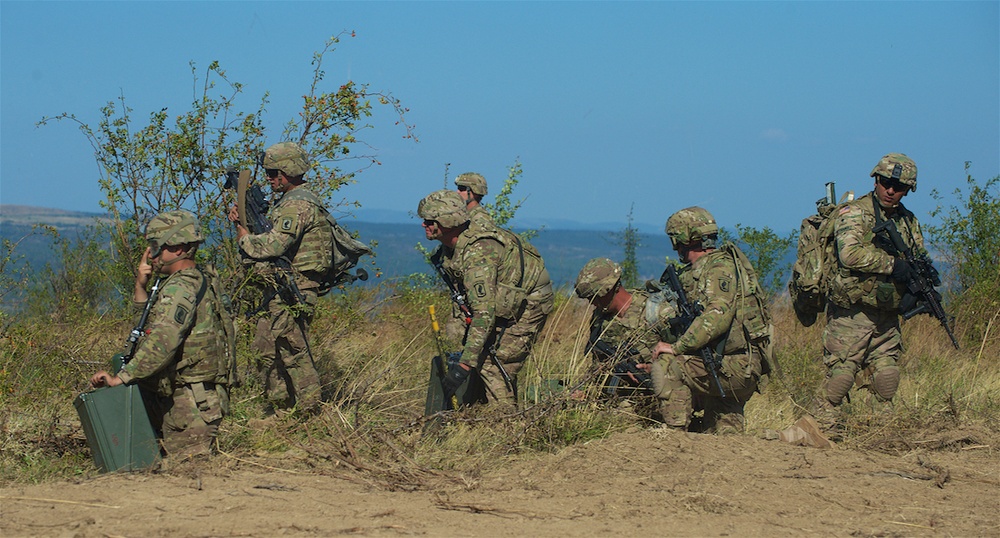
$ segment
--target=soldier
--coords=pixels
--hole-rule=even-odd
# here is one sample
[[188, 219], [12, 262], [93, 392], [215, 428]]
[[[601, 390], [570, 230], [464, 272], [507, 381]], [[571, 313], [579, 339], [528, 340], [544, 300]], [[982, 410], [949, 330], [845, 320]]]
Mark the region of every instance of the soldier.
[[926, 254], [917, 217], [900, 203], [901, 199], [916, 188], [917, 170], [915, 163], [905, 155], [893, 152], [881, 158], [870, 174], [875, 180], [872, 192], [849, 203], [839, 211], [834, 226], [838, 266], [831, 280], [827, 313], [827, 324], [823, 333], [824, 361], [828, 369], [819, 404], [818, 419], [827, 429], [835, 424], [836, 410], [853, 385], [857, 373], [868, 368], [871, 374], [871, 390], [879, 401], [888, 402], [893, 398], [899, 384], [900, 374], [897, 363], [902, 351], [899, 318], [900, 303], [907, 291], [905, 283], [910, 277], [913, 269], [903, 258], [895, 257], [881, 247], [872, 231], [878, 222], [892, 220], [908, 247], [916, 254]]
[[[679, 272], [680, 283], [689, 301], [698, 301], [704, 309], [674, 343], [659, 342], [652, 353], [656, 359], [651, 370], [654, 387], [665, 426], [685, 430], [690, 424], [696, 395], [705, 413], [702, 426], [708, 431], [725, 432], [732, 431], [741, 432], [744, 428], [744, 404], [758, 388], [761, 377], [770, 371], [769, 354], [771, 334], [770, 317], [754, 270], [745, 255], [731, 242], [717, 248], [718, 225], [710, 213], [701, 207], [691, 207], [676, 212], [666, 222], [666, 232], [681, 261], [686, 263]], [[718, 373], [718, 384], [707, 368], [700, 353], [704, 348], [722, 357]], [[723, 398], [718, 385], [725, 389]]]
[[266, 304], [268, 315], [259, 319], [254, 344], [261, 355], [257, 365], [264, 379], [264, 395], [272, 411], [294, 408], [306, 414], [318, 410], [321, 399], [321, 382], [307, 341], [321, 280], [332, 263], [333, 229], [326, 217], [327, 212], [321, 200], [305, 186], [304, 174], [310, 169], [309, 157], [303, 149], [293, 142], [283, 142], [271, 146], [262, 154], [259, 164], [263, 167], [273, 192], [282, 196], [270, 211], [269, 219], [273, 224], [272, 231], [260, 234], [252, 234], [238, 222], [239, 214], [235, 205], [230, 210], [229, 219], [237, 224], [237, 237], [240, 248], [245, 257], [256, 262], [255, 267], [265, 278], [276, 271], [272, 261], [279, 258], [287, 259], [294, 273], [294, 282], [298, 292], [290, 286], [276, 286], [280, 291]]
[[[473, 368], [479, 369], [489, 390], [496, 397], [506, 395], [516, 403], [516, 377], [553, 307], [554, 295], [550, 279], [541, 257], [535, 248], [512, 232], [494, 227], [484, 228], [470, 225], [470, 218], [463, 199], [454, 191], [441, 190], [432, 193], [419, 202], [418, 210], [427, 239], [442, 242], [432, 257], [438, 259], [445, 276], [455, 284], [462, 295], [467, 298], [470, 317], [464, 340], [460, 363], [449, 368], [445, 383], [446, 392], [453, 392], [465, 382]], [[507, 387], [500, 370], [490, 359], [491, 354], [496, 357], [512, 381], [513, 387]]]
[[485, 178], [480, 174], [473, 172], [469, 172], [458, 175], [455, 181], [457, 191], [460, 197], [465, 201], [470, 219], [473, 223], [482, 227], [489, 227], [494, 225], [493, 219], [482, 205], [482, 199], [487, 193], [487, 184]]
[[649, 385], [648, 373], [653, 360], [652, 353], [658, 341], [674, 342], [675, 338], [671, 332], [670, 322], [678, 313], [674, 304], [675, 299], [666, 291], [655, 293], [640, 289], [626, 290], [621, 283], [622, 267], [607, 258], [596, 258], [589, 261], [579, 273], [575, 286], [575, 292], [581, 298], [590, 301], [595, 307], [591, 320], [589, 348], [598, 359], [613, 363], [613, 370], [605, 392], [626, 395]]
[[146, 390], [144, 394], [151, 421], [162, 437], [162, 447], [168, 457], [182, 459], [210, 453], [220, 423], [229, 410], [229, 384], [235, 380], [235, 335], [229, 314], [225, 308], [217, 275], [211, 267], [201, 268], [194, 260], [198, 246], [203, 240], [195, 216], [185, 210], [162, 212], [147, 224], [145, 236], [149, 244], [138, 266], [133, 300], [140, 313], [149, 297], [146, 287], [153, 272], [167, 275], [151, 308], [144, 337], [139, 342], [132, 360], [116, 375], [101, 370], [92, 376], [91, 384], [95, 387], [137, 383]]

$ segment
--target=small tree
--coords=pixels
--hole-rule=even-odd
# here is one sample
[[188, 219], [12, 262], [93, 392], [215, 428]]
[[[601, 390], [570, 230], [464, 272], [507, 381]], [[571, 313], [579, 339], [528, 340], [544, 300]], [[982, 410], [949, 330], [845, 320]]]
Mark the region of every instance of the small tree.
[[757, 273], [759, 282], [771, 301], [780, 293], [791, 270], [792, 262], [786, 260], [789, 253], [797, 241], [797, 232], [793, 230], [790, 234], [784, 237], [779, 237], [774, 231], [767, 227], [759, 230], [751, 227], [746, 227], [736, 223], [737, 239]]
[[[236, 109], [236, 100], [243, 92], [243, 85], [230, 79], [217, 61], [212, 61], [200, 82], [195, 66], [191, 64], [195, 90], [190, 110], [171, 118], [165, 108], [150, 114], [147, 124], [138, 127], [123, 95], [101, 108], [101, 118], [95, 129], [69, 112], [40, 120], [40, 126], [59, 120], [75, 121], [92, 146], [98, 163], [99, 183], [106, 198], [100, 204], [112, 217], [108, 226], [113, 247], [109, 253], [115, 263], [111, 278], [124, 294], [131, 288], [134, 266], [146, 247], [141, 235], [146, 222], [161, 211], [183, 208], [198, 214], [204, 237], [217, 248], [203, 252], [229, 279], [239, 272], [238, 252], [226, 214], [234, 195], [224, 190], [225, 171], [230, 168], [254, 168], [257, 157], [265, 145], [264, 118], [269, 95], [265, 94], [251, 113]], [[348, 81], [330, 93], [320, 88], [325, 76], [321, 62], [342, 36], [334, 36], [312, 57], [313, 77], [298, 117], [285, 123], [281, 139], [297, 141], [311, 155], [315, 167], [310, 178], [310, 189], [326, 200], [345, 183], [353, 182], [357, 173], [378, 163], [374, 154], [354, 152], [356, 147], [368, 147], [357, 138], [360, 132], [373, 126], [365, 122], [373, 113], [373, 99], [379, 104], [392, 106], [409, 138], [413, 138], [412, 130], [402, 117], [406, 111], [391, 94], [369, 90], [368, 85]], [[344, 170], [348, 161], [360, 163]]]
[[617, 244], [622, 246], [623, 250], [623, 257], [621, 262], [622, 274], [621, 279], [622, 285], [628, 288], [635, 288], [639, 282], [639, 274], [638, 267], [637, 250], [640, 245], [638, 230], [633, 225], [633, 215], [634, 203], [630, 208], [627, 218], [627, 225], [621, 232], [617, 232], [612, 234]]
[[[514, 164], [508, 168], [508, 176], [500, 190], [494, 197], [494, 204], [482, 204], [498, 227], [507, 228], [508, 223], [512, 220], [526, 198], [522, 198], [516, 202], [512, 201], [513, 190], [518, 184], [523, 171], [519, 158], [516, 158]], [[524, 230], [518, 234], [522, 239], [529, 240], [538, 234], [538, 230]]]
[[[963, 193], [962, 188], [956, 188], [953, 193], [958, 200], [960, 207], [952, 206], [946, 209], [939, 205], [930, 213], [932, 217], [941, 218], [941, 224], [926, 227], [931, 244], [936, 247], [946, 262], [959, 293], [975, 288], [978, 283], [996, 281], [1000, 268], [997, 262], [1000, 251], [1000, 197], [997, 192], [1000, 187], [1000, 176], [994, 177], [981, 186], [969, 173], [971, 163], [965, 162], [967, 193]], [[930, 195], [940, 203], [944, 198], [934, 189]]]
[[[970, 339], [979, 340], [996, 334], [995, 326], [1000, 316], [1000, 265], [996, 262], [1000, 256], [1000, 175], [981, 184], [969, 174], [970, 162], [965, 162], [967, 193], [956, 187], [954, 194], [959, 202], [959, 207], [951, 206], [945, 209], [939, 205], [931, 212], [931, 216], [940, 218], [940, 224], [925, 227], [930, 244], [936, 248], [943, 261], [950, 297], [958, 308], [961, 326]], [[935, 189], [930, 195], [940, 203], [943, 198]]]

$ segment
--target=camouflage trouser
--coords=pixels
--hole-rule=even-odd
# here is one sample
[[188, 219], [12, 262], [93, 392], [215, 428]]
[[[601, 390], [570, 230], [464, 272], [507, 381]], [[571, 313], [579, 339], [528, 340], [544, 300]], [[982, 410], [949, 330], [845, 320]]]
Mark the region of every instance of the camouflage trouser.
[[[500, 339], [497, 349], [497, 357], [507, 373], [515, 383], [517, 374], [523, 366], [553, 307], [553, 301], [551, 293], [535, 300], [530, 296], [524, 312], [514, 323], [509, 325], [500, 337], [501, 328], [496, 328], [496, 334]], [[488, 355], [481, 369], [481, 375], [490, 392], [500, 398], [506, 397], [513, 403], [514, 394], [508, 390], [500, 372]], [[486, 348], [483, 353], [489, 353]]]
[[204, 454], [209, 454], [220, 424], [225, 413], [224, 397], [217, 391], [226, 389], [211, 383], [196, 383], [175, 387], [172, 396], [155, 396], [151, 398], [149, 415], [153, 426], [162, 433], [162, 445], [167, 457], [182, 459]]
[[307, 344], [308, 332], [317, 295], [314, 290], [301, 290], [307, 301], [306, 307], [297, 306], [294, 314], [279, 297], [275, 297], [268, 306], [269, 316], [259, 319], [254, 344], [261, 354], [256, 365], [264, 380], [264, 396], [273, 407], [283, 409], [295, 406], [301, 409], [312, 409], [321, 401], [321, 384], [319, 375]]
[[891, 400], [899, 384], [899, 371], [896, 363], [902, 352], [902, 344], [897, 311], [883, 311], [865, 307], [855, 306], [844, 308], [830, 303], [827, 313], [827, 324], [823, 334], [824, 362], [828, 369], [827, 376], [823, 389], [823, 395], [832, 405], [840, 405], [854, 383], [855, 375], [866, 369], [871, 369], [872, 391], [880, 400]]
[[728, 355], [724, 357], [719, 378], [727, 398], [722, 398], [713, 378], [706, 368], [700, 356], [688, 355], [662, 355], [652, 364], [651, 377], [664, 424], [681, 429], [688, 428], [695, 408], [695, 399], [705, 412], [705, 429], [713, 430], [717, 422], [723, 421], [742, 424], [742, 419], [744, 404], [756, 390], [762, 373], [760, 356], [755, 353]]

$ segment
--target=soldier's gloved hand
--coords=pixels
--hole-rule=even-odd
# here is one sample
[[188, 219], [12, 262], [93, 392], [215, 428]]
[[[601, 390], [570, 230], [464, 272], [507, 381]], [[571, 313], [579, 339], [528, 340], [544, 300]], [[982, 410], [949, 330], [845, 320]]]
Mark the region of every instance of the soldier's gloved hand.
[[899, 305], [899, 313], [904, 315], [912, 310], [916, 307], [918, 300], [916, 296], [910, 293], [906, 293], [901, 299]]
[[913, 279], [914, 275], [914, 269], [907, 261], [901, 258], [896, 258], [893, 267], [890, 277], [894, 282], [906, 283]]
[[454, 363], [449, 365], [447, 373], [442, 382], [443, 388], [447, 394], [454, 394], [466, 381], [469, 378], [471, 370], [466, 368], [462, 363]]

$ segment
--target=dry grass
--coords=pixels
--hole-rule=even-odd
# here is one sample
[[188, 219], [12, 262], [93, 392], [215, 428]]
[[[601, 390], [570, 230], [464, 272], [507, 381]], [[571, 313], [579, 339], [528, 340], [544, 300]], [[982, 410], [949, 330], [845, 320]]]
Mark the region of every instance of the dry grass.
[[[562, 294], [519, 380], [523, 390], [540, 396], [516, 409], [498, 404], [449, 413], [430, 420], [422, 416], [431, 359], [437, 352], [426, 307], [434, 303], [439, 313], [449, 311], [446, 296], [431, 289], [385, 286], [353, 290], [322, 302], [312, 329], [312, 347], [329, 397], [320, 414], [307, 420], [289, 416], [262, 429], [250, 426], [262, 414], [258, 380], [250, 365], [252, 324], [241, 319], [240, 368], [245, 384], [234, 391], [233, 414], [223, 423], [219, 446], [229, 460], [294, 471], [336, 474], [390, 488], [432, 487], [436, 480], [473, 480], [481, 472], [515, 458], [526, 457], [649, 423], [650, 410], [639, 402], [628, 405], [599, 399], [590, 358], [583, 355], [588, 335], [589, 306]], [[86, 378], [118, 350], [129, 327], [125, 321], [94, 319], [71, 326], [53, 327], [30, 319], [6, 328], [0, 343], [0, 464], [2, 481], [27, 481], [94, 473], [71, 402], [86, 386]], [[891, 418], [863, 391], [852, 391], [852, 403], [845, 406], [848, 422], [846, 445], [899, 451], [901, 434], [931, 427], [980, 431], [995, 436], [1000, 426], [1000, 369], [995, 328], [987, 332], [981, 344], [955, 352], [937, 322], [924, 316], [905, 323], [903, 378]], [[773, 307], [776, 332], [775, 350], [783, 372], [747, 404], [748, 435], [785, 427], [801, 415], [822, 381], [822, 320], [812, 327], [800, 327], [786, 303]], [[550, 379], [583, 389], [584, 399], [569, 397], [569, 391], [532, 390], [528, 387], [550, 387]]]

